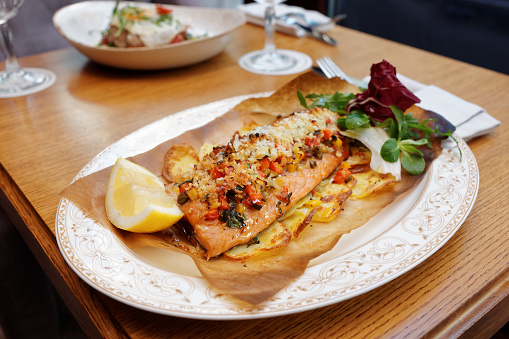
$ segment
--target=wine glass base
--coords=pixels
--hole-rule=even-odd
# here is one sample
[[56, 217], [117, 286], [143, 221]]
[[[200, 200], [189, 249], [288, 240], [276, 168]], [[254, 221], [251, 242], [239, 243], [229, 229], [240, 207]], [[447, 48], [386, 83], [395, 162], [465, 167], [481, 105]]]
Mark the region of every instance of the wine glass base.
[[299, 73], [309, 69], [312, 65], [312, 59], [307, 55], [297, 51], [282, 49], [277, 49], [275, 53], [268, 53], [262, 50], [248, 53], [240, 58], [238, 62], [240, 67], [247, 71], [258, 74], [267, 75], [287, 75]]
[[8, 76], [5, 72], [0, 72], [0, 98], [10, 98], [28, 95], [41, 91], [53, 85], [56, 79], [56, 75], [52, 72], [48, 70], [36, 68], [23, 68], [22, 70], [13, 73]]

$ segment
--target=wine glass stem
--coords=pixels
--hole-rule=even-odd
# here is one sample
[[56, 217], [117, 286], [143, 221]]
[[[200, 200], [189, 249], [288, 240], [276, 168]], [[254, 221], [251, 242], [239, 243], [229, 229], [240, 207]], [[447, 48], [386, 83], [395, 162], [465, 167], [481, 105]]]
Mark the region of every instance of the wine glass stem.
[[15, 72], [20, 71], [20, 67], [16, 57], [15, 56], [12, 45], [12, 34], [10, 29], [6, 21], [0, 24], [1, 38], [1, 47], [4, 54], [6, 58], [5, 63], [5, 71], [7, 76]]
[[276, 52], [276, 48], [274, 40], [275, 30], [275, 9], [274, 4], [269, 4], [266, 8], [265, 13], [265, 17], [264, 22], [266, 35], [264, 49], [265, 52], [271, 54]]

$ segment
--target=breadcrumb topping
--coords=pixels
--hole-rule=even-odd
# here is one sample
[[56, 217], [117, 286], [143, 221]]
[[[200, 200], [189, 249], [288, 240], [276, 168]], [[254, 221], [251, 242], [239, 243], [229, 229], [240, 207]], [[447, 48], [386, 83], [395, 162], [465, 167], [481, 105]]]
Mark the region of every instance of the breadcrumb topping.
[[282, 175], [286, 172], [294, 172], [306, 167], [316, 166], [316, 159], [321, 159], [324, 154], [337, 152], [336, 156], [341, 156], [340, 152], [342, 137], [336, 124], [337, 115], [329, 110], [321, 108], [295, 113], [270, 125], [260, 126], [252, 130], [243, 136], [236, 133], [227, 145], [214, 147], [213, 151], [204, 156], [202, 160], [195, 168], [183, 174], [178, 179], [181, 194], [186, 194], [189, 199], [208, 202], [210, 209], [235, 209], [254, 208], [259, 209], [268, 194], [276, 194], [284, 203], [291, 198], [283, 185]]

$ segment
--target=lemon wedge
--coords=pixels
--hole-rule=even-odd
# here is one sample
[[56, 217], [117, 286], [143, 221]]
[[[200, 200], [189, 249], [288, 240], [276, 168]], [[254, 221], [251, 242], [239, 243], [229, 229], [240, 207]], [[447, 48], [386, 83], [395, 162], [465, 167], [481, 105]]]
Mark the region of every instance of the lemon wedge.
[[107, 216], [113, 225], [117, 227], [131, 232], [142, 233], [153, 233], [168, 228], [182, 218], [183, 214], [175, 203], [165, 191], [164, 185], [161, 179], [143, 167], [123, 158], [119, 157], [112, 169], [109, 178], [106, 190], [105, 206]]

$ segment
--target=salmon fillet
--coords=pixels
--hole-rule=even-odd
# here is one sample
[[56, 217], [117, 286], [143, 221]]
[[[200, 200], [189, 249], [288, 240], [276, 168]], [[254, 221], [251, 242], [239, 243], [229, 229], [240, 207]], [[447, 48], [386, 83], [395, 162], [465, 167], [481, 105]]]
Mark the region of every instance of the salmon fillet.
[[322, 180], [328, 177], [347, 156], [346, 146], [341, 139], [336, 123], [337, 115], [326, 109], [313, 109], [313, 110], [295, 114], [280, 120], [273, 124], [255, 129], [242, 137], [236, 134], [227, 145], [217, 147], [196, 166], [194, 170], [187, 172], [177, 179], [180, 207], [193, 229], [195, 238], [206, 251], [209, 258], [219, 255], [236, 245], [250, 241], [299, 200], [307, 194]]

